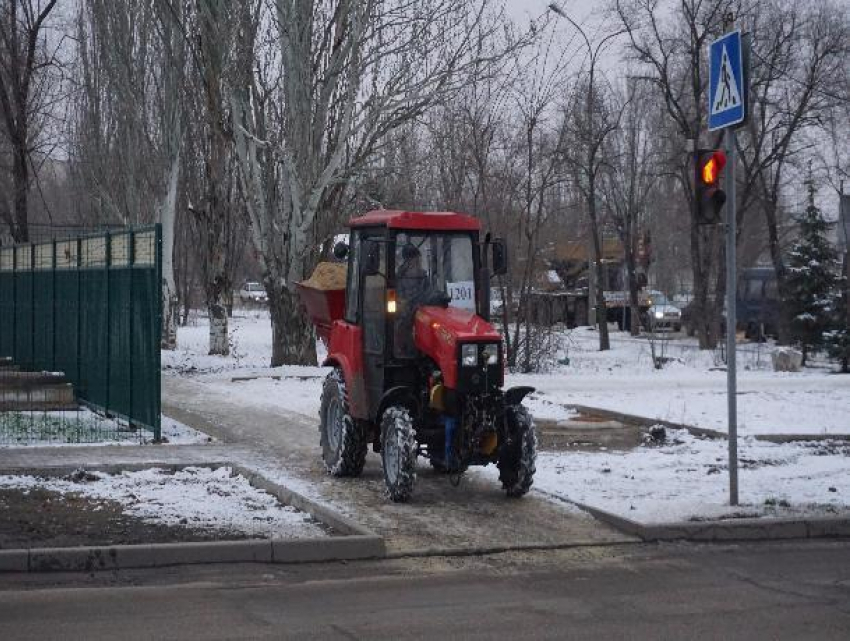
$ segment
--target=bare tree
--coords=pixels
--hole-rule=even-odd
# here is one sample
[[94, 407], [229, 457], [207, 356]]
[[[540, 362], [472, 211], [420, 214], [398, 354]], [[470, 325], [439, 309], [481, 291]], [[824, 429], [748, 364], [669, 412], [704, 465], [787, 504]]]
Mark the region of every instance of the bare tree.
[[164, 180], [165, 188], [160, 211], [160, 221], [162, 225], [162, 311], [161, 346], [165, 349], [175, 349], [177, 342], [177, 323], [179, 311], [179, 302], [174, 265], [174, 255], [181, 156], [183, 145], [183, 103], [181, 93], [185, 78], [185, 42], [178, 26], [183, 23], [183, 5], [175, 5], [176, 21], [166, 12], [161, 12], [159, 24], [162, 53], [161, 77], [159, 96], [162, 147], [166, 168]]
[[[313, 332], [302, 311], [293, 285], [307, 276], [318, 258], [318, 247], [335, 214], [329, 206], [335, 185], [343, 184], [365, 168], [392, 131], [459, 89], [464, 72], [479, 61], [475, 44], [495, 31], [497, 22], [485, 22], [490, 2], [459, 3], [448, 0], [407, 0], [379, 1], [330, 0], [318, 4], [308, 0], [277, 0], [276, 9], [280, 62], [283, 74], [279, 96], [284, 108], [279, 122], [271, 122], [269, 113], [258, 109], [254, 79], [246, 79], [244, 89], [233, 93], [236, 141], [254, 244], [262, 259], [274, 332], [272, 364], [315, 362]], [[276, 182], [276, 204], [269, 203], [268, 179]], [[280, 128], [272, 133], [270, 125]]]
[[790, 308], [782, 231], [783, 223], [782, 200], [787, 195], [786, 180], [794, 165], [810, 159], [815, 145], [807, 133], [821, 130], [821, 126], [842, 100], [837, 90], [844, 75], [847, 56], [850, 51], [850, 22], [831, 3], [815, 2], [804, 7], [778, 2], [762, 2], [752, 13], [753, 54], [750, 105], [751, 114], [741, 142], [744, 183], [742, 198], [746, 206], [752, 200], [759, 205], [765, 216], [769, 253], [776, 275], [783, 311], [779, 328], [780, 343], [790, 340], [790, 319], [785, 312]]
[[234, 22], [238, 15], [227, 0], [197, 0], [198, 43], [195, 59], [198, 68], [203, 99], [205, 124], [204, 170], [205, 192], [203, 202], [193, 210], [198, 219], [202, 239], [204, 261], [203, 266], [205, 295], [210, 325], [209, 354], [214, 355], [228, 355], [230, 350], [228, 338], [228, 304], [232, 288], [227, 269], [227, 235], [230, 213], [227, 193], [228, 185], [228, 158], [231, 151], [232, 134], [228, 109], [226, 75], [231, 68], [233, 53], [235, 49], [235, 33]]
[[720, 31], [723, 19], [738, 6], [737, 0], [682, 0], [675, 5], [671, 19], [663, 20], [657, 0], [613, 0], [613, 10], [628, 35], [630, 57], [646, 70], [646, 77], [656, 89], [669, 118], [676, 126], [678, 138], [672, 145], [668, 166], [681, 186], [682, 210], [691, 212], [690, 237], [691, 265], [693, 276], [695, 317], [701, 349], [713, 348], [718, 337], [720, 297], [710, 286], [712, 270], [716, 275], [715, 283], [722, 283], [721, 234], [716, 230], [704, 230], [693, 215], [692, 148], [698, 146], [705, 123], [707, 80], [705, 55], [709, 43]]
[[28, 199], [32, 181], [31, 158], [34, 131], [32, 127], [33, 121], [41, 108], [45, 93], [35, 85], [45, 80], [48, 68], [55, 64], [55, 52], [51, 53], [46, 46], [43, 30], [48, 19], [56, 4], [56, 0], [4, 0], [0, 6], [0, 114], [3, 118], [5, 134], [8, 138], [12, 155], [12, 177], [13, 203], [11, 211], [0, 205], [0, 213], [9, 225], [13, 239], [19, 243], [29, 240]]
[[608, 211], [616, 227], [623, 246], [629, 296], [629, 332], [634, 336], [640, 334], [639, 291], [637, 270], [638, 238], [645, 229], [649, 200], [653, 194], [658, 175], [656, 164], [657, 151], [652, 143], [652, 130], [648, 115], [652, 105], [651, 97], [645, 87], [632, 77], [626, 77], [626, 89], [619, 97], [619, 110], [623, 115], [620, 128], [613, 132], [610, 141], [610, 169], [605, 172], [603, 190]]
[[607, 308], [604, 295], [604, 280], [600, 277], [602, 265], [602, 240], [598, 203], [601, 178], [608, 161], [605, 152], [605, 146], [611, 134], [619, 128], [621, 112], [614, 111], [608, 99], [609, 89], [600, 79], [601, 73], [598, 66], [601, 54], [624, 31], [618, 30], [606, 34], [593, 43], [584, 28], [552, 2], [550, 8], [570, 23], [580, 36], [586, 51], [584, 78], [579, 84], [579, 91], [574, 97], [566, 125], [570, 130], [568, 148], [565, 158], [572, 166], [576, 179], [575, 184], [583, 197], [589, 222], [593, 266], [592, 273], [596, 275], [591, 285], [595, 290], [595, 314], [599, 329], [599, 351], [610, 349], [607, 319]]

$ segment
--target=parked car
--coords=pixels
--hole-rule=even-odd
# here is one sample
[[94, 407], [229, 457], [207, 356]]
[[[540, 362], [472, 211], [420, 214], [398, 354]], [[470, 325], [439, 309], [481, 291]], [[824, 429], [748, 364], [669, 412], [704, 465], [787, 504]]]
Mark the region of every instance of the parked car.
[[646, 329], [654, 331], [668, 331], [677, 332], [681, 331], [682, 325], [682, 312], [679, 308], [672, 304], [662, 292], [654, 290], [650, 290], [645, 293], [649, 306], [647, 310], [644, 314], [643, 324]]
[[249, 281], [243, 284], [238, 293], [238, 296], [241, 302], [246, 305], [264, 305], [268, 303], [268, 297], [264, 287], [260, 283]]

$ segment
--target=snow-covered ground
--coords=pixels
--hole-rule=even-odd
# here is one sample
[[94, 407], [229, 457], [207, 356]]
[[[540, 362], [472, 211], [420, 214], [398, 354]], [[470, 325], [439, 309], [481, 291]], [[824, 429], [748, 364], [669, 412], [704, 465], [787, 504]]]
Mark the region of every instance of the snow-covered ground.
[[[597, 333], [578, 328], [564, 337], [563, 356], [569, 357], [569, 365], [560, 365], [545, 375], [514, 375], [508, 377], [508, 385], [526, 384], [536, 387], [542, 399], [564, 404], [575, 403], [723, 431], [727, 429], [726, 373], [717, 353], [697, 350], [693, 339], [674, 339], [667, 342], [665, 355], [672, 359], [660, 371], [653, 368], [649, 341], [616, 333], [612, 338], [612, 350], [599, 353]], [[778, 373], [771, 370], [770, 347], [756, 344], [740, 345], [738, 356], [738, 427], [740, 435], [769, 434], [850, 434], [850, 376], [835, 375], [828, 367], [808, 368], [800, 373]]]
[[[579, 329], [564, 334], [559, 362], [569, 358], [569, 365], [558, 365], [546, 374], [510, 374], [506, 385], [532, 385], [539, 391], [526, 402], [537, 419], [562, 420], [573, 415], [563, 405], [580, 404], [723, 431], [727, 428], [726, 374], [718, 353], [697, 350], [694, 339], [678, 338], [666, 342], [664, 355], [671, 360], [662, 370], [654, 369], [649, 341], [615, 332], [610, 352], [598, 352], [596, 332]], [[282, 408], [310, 415], [316, 415], [325, 367], [289, 367], [269, 368], [271, 349], [271, 326], [266, 312], [252, 312], [231, 319], [232, 354], [227, 357], [207, 356], [208, 328], [204, 319], [179, 330], [178, 350], [162, 354], [164, 371], [202, 376], [214, 389], [253, 404]], [[809, 368], [799, 373], [779, 373], [771, 371], [769, 345], [746, 344], [738, 349], [738, 426], [740, 435], [767, 434], [850, 434], [850, 376], [835, 375], [828, 367]], [[261, 378], [234, 382], [232, 378]], [[319, 358], [325, 356], [321, 344]]]
[[51, 479], [29, 476], [0, 476], [0, 488], [31, 488], [38, 487], [64, 494], [76, 493], [93, 499], [118, 501], [126, 512], [147, 522], [168, 525], [182, 525], [195, 529], [220, 530], [224, 535], [228, 532], [263, 538], [303, 538], [328, 536], [325, 532], [309, 515], [290, 506], [281, 505], [275, 497], [250, 485], [247, 479], [240, 475], [232, 476], [232, 469], [224, 467], [216, 469], [189, 467], [173, 473], [155, 469], [111, 475], [99, 473], [80, 474], [77, 481], [65, 478]]
[[[643, 446], [627, 451], [541, 452], [533, 489], [553, 496], [588, 504], [643, 522], [675, 521], [696, 518], [806, 514], [825, 515], [850, 512], [850, 445], [839, 442], [774, 444], [750, 438], [757, 433], [850, 434], [850, 377], [833, 374], [826, 366], [795, 373], [774, 373], [770, 368], [770, 346], [742, 345], [739, 354], [740, 508], [728, 508], [727, 442], [721, 440], [699, 439], [682, 430], [668, 430], [668, 442], [660, 446]], [[545, 374], [510, 374], [507, 385], [534, 385], [538, 392], [526, 400], [536, 418], [560, 421], [573, 415], [564, 405], [577, 403], [722, 430], [726, 430], [726, 379], [718, 354], [698, 350], [693, 340], [679, 338], [667, 342], [664, 355], [672, 360], [660, 371], [653, 368], [649, 341], [615, 333], [610, 352], [597, 352], [595, 332], [581, 329], [564, 334], [557, 366]], [[215, 392], [243, 405], [273, 407], [316, 417], [325, 367], [269, 367], [271, 332], [268, 318], [256, 314], [232, 319], [234, 354], [226, 358], [206, 356], [208, 329], [203, 322], [179, 330], [179, 350], [163, 354], [164, 369], [196, 377]], [[494, 467], [472, 472], [498, 475]]]
[[[563, 499], [582, 503], [644, 523], [655, 523], [729, 517], [786, 516], [801, 514], [824, 516], [850, 515], [850, 444], [803, 443], [775, 444], [744, 437], [739, 443], [739, 469], [740, 507], [733, 508], [728, 505], [727, 441], [698, 438], [683, 430], [668, 431], [668, 443], [659, 446], [645, 445], [630, 451], [614, 451], [554, 453], [539, 453], [533, 488]], [[485, 467], [483, 473], [497, 477], [498, 470]]]

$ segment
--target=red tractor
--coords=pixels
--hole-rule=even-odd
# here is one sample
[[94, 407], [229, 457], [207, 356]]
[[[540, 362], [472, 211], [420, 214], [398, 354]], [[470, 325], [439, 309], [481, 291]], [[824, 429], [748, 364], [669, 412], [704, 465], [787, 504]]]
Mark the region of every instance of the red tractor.
[[300, 284], [301, 297], [329, 352], [324, 364], [334, 368], [324, 383], [320, 411], [320, 431], [323, 461], [331, 475], [356, 476], [362, 472], [369, 442], [381, 455], [388, 496], [394, 501], [407, 501], [413, 493], [417, 456], [425, 456], [436, 470], [450, 474], [455, 485], [469, 466], [496, 463], [507, 496], [518, 497], [528, 492], [535, 472], [536, 438], [532, 417], [520, 402], [534, 388], [518, 387], [503, 391], [505, 358], [501, 335], [490, 323], [490, 275], [507, 273], [506, 248], [502, 240], [480, 239], [480, 223], [475, 217], [449, 212], [415, 212], [378, 210], [351, 220], [350, 242], [334, 246], [335, 258], [347, 261], [344, 291], [341, 277], [333, 287], [318, 287], [309, 281]]

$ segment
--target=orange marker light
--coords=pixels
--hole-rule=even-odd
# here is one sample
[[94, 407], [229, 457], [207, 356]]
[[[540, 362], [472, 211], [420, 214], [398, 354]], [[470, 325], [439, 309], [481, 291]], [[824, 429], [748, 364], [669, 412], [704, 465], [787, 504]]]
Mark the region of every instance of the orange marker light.
[[392, 289], [387, 290], [387, 313], [394, 314], [397, 310], [396, 291]]

